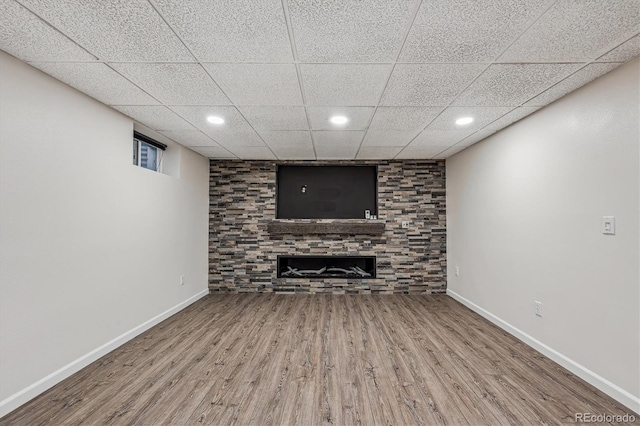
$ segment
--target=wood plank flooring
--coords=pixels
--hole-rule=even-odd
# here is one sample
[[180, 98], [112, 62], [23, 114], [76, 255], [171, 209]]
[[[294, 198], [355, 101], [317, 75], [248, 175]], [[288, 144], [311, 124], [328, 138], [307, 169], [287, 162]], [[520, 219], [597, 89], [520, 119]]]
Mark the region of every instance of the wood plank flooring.
[[297, 295], [231, 294], [208, 296], [97, 361], [0, 420], [0, 425], [316, 425], [389, 424], [400, 425], [561, 424], [574, 422], [574, 413], [623, 414], [631, 412], [621, 405], [446, 295], [420, 296], [398, 295]]

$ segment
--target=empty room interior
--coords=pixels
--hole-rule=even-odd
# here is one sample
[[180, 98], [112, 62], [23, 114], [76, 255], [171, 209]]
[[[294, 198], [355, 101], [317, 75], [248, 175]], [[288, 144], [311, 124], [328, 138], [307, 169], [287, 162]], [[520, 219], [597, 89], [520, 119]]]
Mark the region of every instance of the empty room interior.
[[391, 425], [640, 424], [640, 2], [636, 0], [60, 0], [0, 0], [0, 425]]

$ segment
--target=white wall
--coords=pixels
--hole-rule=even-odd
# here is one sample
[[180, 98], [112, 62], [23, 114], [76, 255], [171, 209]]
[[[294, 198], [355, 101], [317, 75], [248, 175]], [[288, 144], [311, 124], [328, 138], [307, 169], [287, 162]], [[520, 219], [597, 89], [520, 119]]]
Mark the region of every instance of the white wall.
[[[208, 203], [208, 160], [176, 143], [169, 147], [179, 165], [178, 178], [153, 172], [132, 165], [132, 120], [8, 55], [0, 52], [0, 158], [1, 182], [0, 203], [1, 261], [0, 308], [0, 415], [5, 413], [88, 362], [180, 308], [207, 293]], [[179, 284], [179, 275], [185, 275], [185, 286]]]
[[[515, 124], [447, 160], [448, 287], [452, 295], [529, 341], [627, 405], [639, 411], [640, 383], [640, 183], [639, 84], [640, 60], [636, 59]], [[602, 216], [613, 215], [616, 219], [616, 235], [602, 235]], [[534, 315], [534, 300], [543, 302], [543, 318]], [[455, 275], [455, 266], [460, 267], [460, 276]]]

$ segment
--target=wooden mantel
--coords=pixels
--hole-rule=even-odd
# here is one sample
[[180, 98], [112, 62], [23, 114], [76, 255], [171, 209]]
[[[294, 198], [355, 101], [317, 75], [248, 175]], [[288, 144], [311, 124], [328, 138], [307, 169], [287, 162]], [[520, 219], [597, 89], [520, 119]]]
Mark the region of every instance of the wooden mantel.
[[267, 231], [271, 234], [286, 234], [295, 235], [324, 234], [379, 235], [385, 233], [385, 222], [381, 220], [346, 219], [344, 220], [318, 221], [310, 220], [299, 221], [285, 220], [273, 220], [267, 224]]

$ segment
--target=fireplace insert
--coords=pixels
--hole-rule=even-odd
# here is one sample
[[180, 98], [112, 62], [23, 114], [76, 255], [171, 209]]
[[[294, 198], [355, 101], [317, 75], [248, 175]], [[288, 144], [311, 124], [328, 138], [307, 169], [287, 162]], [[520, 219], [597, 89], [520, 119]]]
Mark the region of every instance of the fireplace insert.
[[376, 256], [313, 256], [303, 255], [301, 256], [278, 256], [277, 261], [277, 278], [309, 278], [313, 279], [322, 278], [368, 279], [376, 277]]

